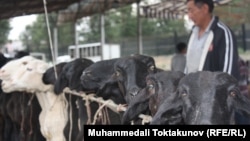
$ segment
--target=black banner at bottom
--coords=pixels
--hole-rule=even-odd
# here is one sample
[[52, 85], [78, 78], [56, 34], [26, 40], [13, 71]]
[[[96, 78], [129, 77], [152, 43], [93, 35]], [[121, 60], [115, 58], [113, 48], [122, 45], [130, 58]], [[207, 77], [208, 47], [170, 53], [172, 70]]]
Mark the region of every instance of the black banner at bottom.
[[110, 141], [114, 140], [117, 141], [117, 139], [123, 139], [124, 137], [135, 138], [139, 139], [138, 137], [142, 138], [149, 137], [154, 137], [154, 139], [161, 138], [174, 138], [185, 137], [201, 139], [207, 139], [226, 138], [230, 137], [230, 139], [232, 138], [240, 140], [247, 140], [249, 141], [250, 137], [250, 126], [248, 125], [180, 125], [144, 125], [85, 125], [84, 128], [84, 141], [90, 141], [96, 139], [94, 138], [103, 137], [100, 139], [107, 139]]

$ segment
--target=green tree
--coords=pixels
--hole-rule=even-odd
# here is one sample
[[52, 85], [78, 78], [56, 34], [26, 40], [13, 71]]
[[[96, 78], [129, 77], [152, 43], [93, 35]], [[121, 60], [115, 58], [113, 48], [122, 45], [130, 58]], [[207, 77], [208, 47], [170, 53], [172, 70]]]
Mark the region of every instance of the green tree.
[[[51, 59], [51, 53], [49, 36], [45, 18], [46, 17], [42, 14], [37, 16], [37, 20], [31, 25], [27, 26], [26, 27], [25, 31], [21, 34], [21, 39], [22, 41], [27, 47], [30, 52], [41, 52], [46, 54], [48, 59]], [[66, 23], [59, 26], [58, 27], [58, 38], [57, 36], [58, 44], [58, 55], [68, 54], [68, 46], [74, 43], [73, 38], [74, 40], [74, 33], [73, 35], [74, 25], [73, 23]], [[53, 35], [54, 30], [53, 30], [56, 25], [55, 19], [56, 15], [51, 14], [49, 15], [50, 29], [52, 41], [53, 42], [54, 34]], [[53, 43], [51, 44], [54, 45]]]
[[[137, 36], [137, 18], [138, 18], [136, 13], [132, 13], [134, 12], [131, 5], [120, 8], [111, 10], [106, 12], [105, 15], [105, 37], [106, 37], [105, 41], [108, 42], [115, 42], [120, 41], [127, 38], [136, 38]], [[179, 33], [180, 34], [186, 34], [186, 31], [184, 25], [184, 20], [180, 20], [156, 19], [144, 18], [140, 17], [141, 22], [142, 36], [150, 36], [154, 35], [161, 36], [173, 36], [174, 31]], [[88, 23], [90, 30], [90, 32], [80, 34], [85, 37], [85, 42], [96, 42], [100, 41], [100, 14], [96, 14], [96, 15], [90, 17], [90, 19]]]
[[1, 20], [0, 23], [0, 37], [1, 35], [0, 41], [0, 45], [4, 45], [8, 40], [8, 36], [11, 29], [10, 25], [9, 20]]
[[234, 0], [230, 2], [227, 5], [219, 6], [215, 8], [215, 14], [219, 16], [221, 20], [225, 22], [228, 25], [234, 30], [240, 30], [242, 24], [249, 23], [250, 21], [249, 12], [250, 14], [250, 1], [248, 0]]
[[26, 26], [25, 30], [21, 35], [20, 37], [22, 41], [28, 48], [30, 52], [41, 52], [46, 53], [49, 46], [49, 44], [47, 36], [48, 35], [47, 32], [46, 22], [44, 16], [42, 15], [38, 15], [36, 21], [31, 25]]

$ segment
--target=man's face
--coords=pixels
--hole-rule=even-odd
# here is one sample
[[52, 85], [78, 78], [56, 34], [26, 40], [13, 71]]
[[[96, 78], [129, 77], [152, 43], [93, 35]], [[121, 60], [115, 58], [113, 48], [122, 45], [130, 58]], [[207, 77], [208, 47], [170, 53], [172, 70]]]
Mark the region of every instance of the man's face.
[[208, 12], [207, 7], [205, 4], [197, 6], [197, 4], [196, 6], [193, 0], [189, 1], [188, 1], [187, 5], [188, 13], [189, 18], [193, 21], [195, 25], [200, 26], [204, 20], [204, 18]]

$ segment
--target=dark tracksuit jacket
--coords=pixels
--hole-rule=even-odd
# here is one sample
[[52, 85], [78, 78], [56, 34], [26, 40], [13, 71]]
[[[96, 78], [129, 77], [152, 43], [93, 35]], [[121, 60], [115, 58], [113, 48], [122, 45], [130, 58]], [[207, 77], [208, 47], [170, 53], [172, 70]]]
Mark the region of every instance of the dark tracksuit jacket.
[[[200, 62], [199, 71], [222, 71], [232, 75], [233, 76], [238, 80], [239, 80], [239, 70], [238, 61], [239, 55], [238, 57], [237, 42], [235, 36], [229, 27], [227, 26], [223, 23], [219, 21], [218, 17], [215, 17], [215, 18], [210, 28], [210, 32], [207, 39], [205, 43], [205, 46], [203, 50]], [[192, 32], [189, 41], [188, 48], [187, 52], [189, 49], [192, 44], [194, 38]]]

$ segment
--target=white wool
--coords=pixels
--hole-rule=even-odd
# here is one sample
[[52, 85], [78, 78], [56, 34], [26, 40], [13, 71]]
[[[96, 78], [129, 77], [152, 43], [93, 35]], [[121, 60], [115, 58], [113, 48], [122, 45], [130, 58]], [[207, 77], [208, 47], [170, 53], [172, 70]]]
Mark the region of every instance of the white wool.
[[18, 73], [17, 70], [21, 68], [23, 68], [28, 64], [26, 63], [30, 62], [35, 59], [34, 57], [30, 56], [27, 56], [23, 57], [19, 59], [12, 60], [10, 61], [6, 64], [0, 69], [0, 79], [9, 79], [8, 76], [9, 78], [10, 74]]
[[9, 62], [1, 69], [0, 74], [0, 79], [2, 79], [2, 88], [4, 92], [23, 91], [35, 93], [37, 97], [42, 110], [39, 116], [39, 120], [41, 127], [41, 134], [45, 137], [47, 141], [66, 141], [63, 132], [65, 126], [68, 120], [68, 116], [67, 110], [68, 104], [66, 99], [63, 94], [58, 95], [54, 94], [53, 89], [53, 85], [45, 85], [42, 80], [43, 73], [49, 68], [49, 64], [41, 60], [31, 57], [23, 57], [23, 58], [15, 60]]

